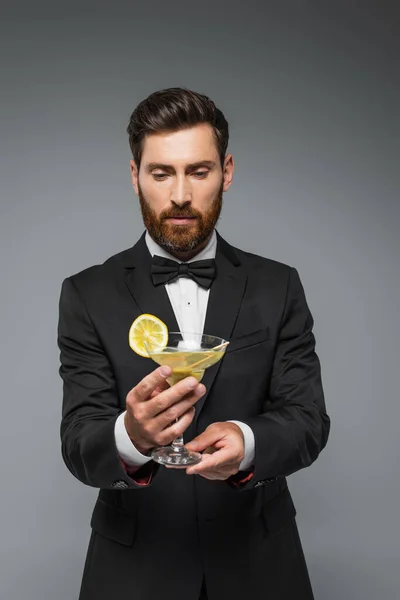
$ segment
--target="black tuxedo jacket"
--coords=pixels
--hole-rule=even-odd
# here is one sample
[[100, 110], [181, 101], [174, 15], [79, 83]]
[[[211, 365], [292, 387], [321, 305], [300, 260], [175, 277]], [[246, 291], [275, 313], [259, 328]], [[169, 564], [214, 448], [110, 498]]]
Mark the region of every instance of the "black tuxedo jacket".
[[[254, 596], [264, 589], [268, 600], [310, 600], [312, 594], [294, 517], [295, 511], [285, 477], [313, 463], [327, 442], [330, 422], [326, 413], [318, 359], [312, 330], [313, 322], [297, 271], [289, 266], [234, 248], [217, 233], [216, 276], [210, 291], [204, 331], [231, 341], [222, 360], [206, 371], [203, 382], [208, 390], [196, 405], [196, 417], [183, 436], [187, 443], [213, 422], [235, 419], [248, 424], [255, 434], [255, 464], [253, 476], [237, 488], [234, 477], [226, 481], [210, 481], [198, 476], [188, 476], [184, 470], [165, 469], [152, 461], [140, 469], [133, 480], [125, 470], [116, 450], [113, 425], [124, 408], [127, 392], [156, 367], [152, 360], [137, 356], [128, 346], [128, 329], [140, 313], [151, 313], [163, 320], [171, 331], [179, 329], [164, 286], [153, 286], [150, 274], [151, 257], [143, 235], [135, 246], [108, 259], [104, 264], [92, 267], [64, 280], [61, 293], [58, 338], [64, 391], [61, 428], [62, 454], [67, 467], [80, 482], [100, 489], [91, 520], [92, 531], [82, 581], [80, 600], [107, 600], [121, 596], [137, 600], [172, 599], [197, 600], [204, 572], [209, 600], [225, 596], [233, 600]], [[147, 486], [138, 483], [145, 473], [149, 476]]]

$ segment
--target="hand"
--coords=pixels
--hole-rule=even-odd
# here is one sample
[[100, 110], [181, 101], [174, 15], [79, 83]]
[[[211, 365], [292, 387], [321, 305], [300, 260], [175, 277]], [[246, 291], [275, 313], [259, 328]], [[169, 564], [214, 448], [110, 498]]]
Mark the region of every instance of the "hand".
[[198, 474], [207, 479], [212, 480], [225, 480], [239, 471], [239, 466], [244, 457], [244, 437], [241, 429], [236, 423], [226, 422], [218, 422], [212, 424], [201, 434], [185, 445], [187, 449], [192, 451], [203, 452], [202, 458], [201, 462], [186, 469], [187, 475]]
[[[172, 372], [170, 367], [163, 366], [158, 368], [143, 379], [126, 395], [126, 412], [124, 421], [127, 432], [134, 445], [141, 453], [145, 454], [155, 447], [167, 445], [184, 432], [192, 421], [195, 413], [194, 405], [204, 394], [206, 389], [203, 384], [199, 384], [194, 377], [187, 377], [170, 387], [166, 379]], [[174, 423], [176, 418], [180, 419]]]

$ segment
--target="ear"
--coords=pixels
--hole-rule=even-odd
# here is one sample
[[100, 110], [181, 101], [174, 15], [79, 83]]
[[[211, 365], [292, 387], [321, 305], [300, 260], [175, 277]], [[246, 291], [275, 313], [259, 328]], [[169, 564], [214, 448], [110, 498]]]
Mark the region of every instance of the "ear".
[[130, 160], [130, 167], [132, 183], [133, 186], [137, 195], [139, 194], [138, 189], [138, 169], [134, 160]]
[[228, 154], [225, 158], [224, 162], [223, 175], [223, 179], [224, 183], [223, 186], [223, 190], [224, 192], [228, 190], [231, 184], [233, 179], [234, 169], [234, 162], [232, 154]]

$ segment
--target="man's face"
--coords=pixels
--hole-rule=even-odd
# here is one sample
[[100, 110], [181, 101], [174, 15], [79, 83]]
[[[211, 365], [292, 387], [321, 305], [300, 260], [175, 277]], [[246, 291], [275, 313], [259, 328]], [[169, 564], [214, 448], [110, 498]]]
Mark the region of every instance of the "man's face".
[[206, 123], [184, 130], [151, 134], [145, 138], [139, 174], [133, 159], [131, 163], [132, 183], [139, 198], [144, 223], [151, 237], [161, 246], [171, 253], [190, 253], [205, 246], [220, 216], [223, 192], [229, 188], [232, 180], [234, 167], [232, 155], [227, 155], [222, 170], [212, 127]]

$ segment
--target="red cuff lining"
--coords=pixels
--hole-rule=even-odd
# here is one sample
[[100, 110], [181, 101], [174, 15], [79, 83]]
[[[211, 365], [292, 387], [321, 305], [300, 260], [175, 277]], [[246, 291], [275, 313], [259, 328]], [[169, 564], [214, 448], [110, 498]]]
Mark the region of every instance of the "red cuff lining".
[[[230, 483], [236, 487], [238, 488], [241, 485], [251, 480], [254, 475], [254, 471], [252, 470], [243, 476], [240, 472], [230, 478]], [[240, 479], [238, 479], [238, 475], [242, 475]]]
[[[131, 467], [128, 465], [120, 458], [121, 463], [127, 475], [138, 485], [145, 486], [150, 484], [153, 474], [153, 470], [151, 467], [150, 473], [146, 474], [140, 473], [143, 467]], [[148, 466], [147, 465], [142, 466]]]

